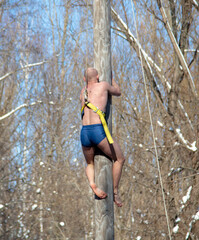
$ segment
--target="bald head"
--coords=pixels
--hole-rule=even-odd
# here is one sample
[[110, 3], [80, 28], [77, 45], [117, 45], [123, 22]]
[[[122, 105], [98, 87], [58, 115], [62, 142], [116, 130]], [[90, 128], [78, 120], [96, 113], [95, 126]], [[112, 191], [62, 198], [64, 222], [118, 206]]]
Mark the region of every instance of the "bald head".
[[89, 68], [85, 71], [84, 76], [87, 82], [89, 82], [93, 80], [96, 80], [98, 75], [98, 71], [94, 68]]

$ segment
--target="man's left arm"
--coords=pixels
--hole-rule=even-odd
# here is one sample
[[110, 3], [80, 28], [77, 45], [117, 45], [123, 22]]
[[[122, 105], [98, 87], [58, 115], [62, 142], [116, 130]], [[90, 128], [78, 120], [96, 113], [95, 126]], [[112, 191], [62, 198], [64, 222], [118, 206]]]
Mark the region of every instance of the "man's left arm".
[[120, 96], [121, 95], [121, 91], [119, 85], [114, 81], [116, 80], [112, 79], [112, 84], [111, 86], [108, 82], [107, 85], [108, 83], [107, 88], [107, 89], [110, 95], [116, 96]]

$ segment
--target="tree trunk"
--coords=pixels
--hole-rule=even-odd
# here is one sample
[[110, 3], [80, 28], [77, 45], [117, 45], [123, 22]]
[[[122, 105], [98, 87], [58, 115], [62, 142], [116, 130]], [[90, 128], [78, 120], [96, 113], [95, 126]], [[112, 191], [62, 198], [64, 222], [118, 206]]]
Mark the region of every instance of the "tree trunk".
[[[113, 192], [112, 169], [112, 162], [104, 156], [101, 155], [96, 157], [95, 162], [95, 180], [97, 185], [109, 195], [106, 199], [100, 200], [96, 198], [95, 203], [95, 239], [97, 240], [101, 239], [105, 240], [114, 239], [114, 219], [113, 196]], [[108, 81], [111, 85], [111, 25], [110, 0], [94, 0], [94, 60], [95, 68], [99, 71], [100, 81]], [[111, 123], [112, 118], [111, 109], [111, 98], [109, 98], [107, 107], [106, 112], [108, 124], [111, 133], [112, 128]]]

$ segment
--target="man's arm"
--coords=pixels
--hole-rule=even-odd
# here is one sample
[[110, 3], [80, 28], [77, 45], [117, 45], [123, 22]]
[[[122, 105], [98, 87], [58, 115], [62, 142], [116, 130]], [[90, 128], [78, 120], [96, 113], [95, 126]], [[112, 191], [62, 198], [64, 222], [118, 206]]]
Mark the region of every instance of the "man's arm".
[[108, 91], [110, 95], [116, 96], [120, 96], [121, 95], [121, 91], [119, 86], [112, 77], [112, 84], [111, 86], [108, 82]]

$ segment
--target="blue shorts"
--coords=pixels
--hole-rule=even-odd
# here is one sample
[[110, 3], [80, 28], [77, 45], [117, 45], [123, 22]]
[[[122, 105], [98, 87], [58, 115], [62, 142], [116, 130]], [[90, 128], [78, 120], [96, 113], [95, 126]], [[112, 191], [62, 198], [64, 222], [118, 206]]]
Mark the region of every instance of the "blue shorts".
[[81, 144], [85, 147], [89, 147], [98, 145], [102, 140], [106, 137], [104, 129], [102, 124], [94, 124], [92, 125], [84, 125], [82, 128], [80, 136], [81, 140]]

